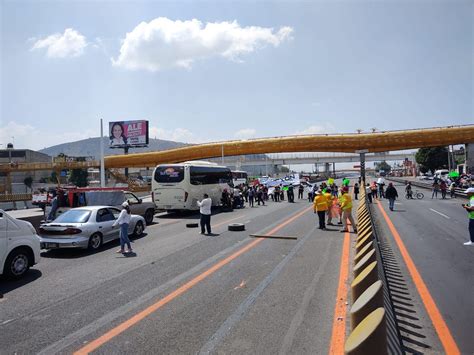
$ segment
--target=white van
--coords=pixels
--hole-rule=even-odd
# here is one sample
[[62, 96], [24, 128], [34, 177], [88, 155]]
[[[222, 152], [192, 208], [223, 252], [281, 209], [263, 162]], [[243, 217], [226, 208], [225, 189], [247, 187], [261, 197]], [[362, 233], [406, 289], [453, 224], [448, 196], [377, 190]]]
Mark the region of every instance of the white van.
[[434, 177], [440, 179], [445, 180], [448, 176], [449, 172], [450, 171], [446, 169], [442, 169], [440, 170], [436, 170], [434, 174]]
[[30, 267], [39, 262], [40, 258], [40, 239], [31, 223], [21, 220], [13, 218], [4, 211], [0, 209], [0, 274], [10, 279], [16, 279], [21, 277], [28, 271]]

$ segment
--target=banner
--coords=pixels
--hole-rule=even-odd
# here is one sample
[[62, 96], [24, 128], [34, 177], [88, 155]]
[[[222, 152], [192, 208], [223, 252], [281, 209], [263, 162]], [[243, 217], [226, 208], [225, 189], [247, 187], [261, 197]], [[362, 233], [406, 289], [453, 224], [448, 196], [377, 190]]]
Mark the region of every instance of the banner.
[[110, 141], [109, 144], [110, 148], [125, 147], [142, 147], [148, 145], [149, 141], [148, 121], [144, 120], [137, 120], [135, 121], [125, 121], [109, 122], [109, 137]]

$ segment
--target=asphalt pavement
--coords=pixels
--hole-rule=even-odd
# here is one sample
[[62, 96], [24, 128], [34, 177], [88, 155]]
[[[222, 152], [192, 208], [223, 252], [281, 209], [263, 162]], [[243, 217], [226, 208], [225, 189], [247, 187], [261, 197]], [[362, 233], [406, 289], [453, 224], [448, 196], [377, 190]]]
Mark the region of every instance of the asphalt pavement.
[[[344, 235], [337, 226], [326, 232], [316, 229], [317, 218], [306, 199], [292, 204], [286, 201], [219, 214], [212, 216], [213, 236], [199, 235], [199, 229], [186, 228], [186, 223], [198, 220], [198, 214], [190, 215], [165, 214], [155, 218], [155, 224], [148, 227], [144, 236], [133, 241], [135, 255], [127, 257], [115, 253], [118, 243], [107, 244], [97, 253], [75, 250], [44, 251], [41, 262], [20, 282], [1, 282], [0, 291], [5, 295], [0, 301], [0, 341], [2, 354], [25, 353], [55, 354], [76, 352], [89, 345], [94, 353], [146, 353], [179, 354], [202, 353], [321, 354], [329, 352], [342, 246]], [[297, 236], [296, 240], [251, 238], [250, 234], [270, 233], [285, 236]], [[242, 232], [227, 232], [227, 224], [236, 222], [245, 223], [246, 230]]]
[[[390, 211], [388, 207], [388, 200], [382, 200], [381, 205], [386, 212], [398, 232], [449, 330], [462, 354], [474, 354], [474, 342], [472, 328], [474, 320], [474, 247], [462, 245], [469, 239], [468, 228], [468, 217], [461, 204], [466, 203], [467, 199], [457, 198], [441, 200], [439, 193], [437, 198], [432, 199], [430, 190], [424, 189], [419, 189], [426, 196], [421, 200], [406, 200], [404, 196], [404, 185], [395, 184], [400, 197], [396, 202], [394, 212]], [[393, 238], [379, 209], [374, 206], [375, 216], [382, 233]], [[421, 331], [423, 337], [435, 334], [435, 330], [428, 317], [421, 322], [428, 326]], [[422, 339], [430, 347], [425, 349], [426, 353], [440, 353], [444, 351], [440, 344], [436, 342], [431, 343]], [[400, 265], [404, 265], [403, 258], [392, 238], [392, 248], [396, 253], [396, 258]], [[415, 284], [408, 282], [411, 295], [417, 295]], [[417, 303], [426, 308], [419, 296]], [[406, 270], [405, 274], [407, 280], [411, 279]], [[427, 309], [422, 309], [421, 314], [425, 313]]]

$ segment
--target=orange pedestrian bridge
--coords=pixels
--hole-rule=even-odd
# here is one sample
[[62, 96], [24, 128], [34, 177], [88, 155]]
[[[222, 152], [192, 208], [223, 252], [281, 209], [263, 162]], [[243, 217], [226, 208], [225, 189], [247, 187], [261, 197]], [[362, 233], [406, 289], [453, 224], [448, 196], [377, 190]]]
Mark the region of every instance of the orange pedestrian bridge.
[[[105, 168], [146, 167], [152, 167], [162, 163], [171, 163], [225, 156], [256, 154], [294, 152], [341, 152], [350, 153], [365, 152], [370, 153], [392, 151], [459, 144], [474, 143], [474, 125], [460, 125], [456, 126], [365, 133], [339, 134], [297, 135], [243, 140], [226, 141], [193, 145], [162, 151], [110, 156], [105, 157]], [[81, 162], [31, 163], [5, 164], [0, 164], [0, 172], [7, 173], [21, 171], [70, 169], [79, 168], [100, 167], [100, 161]]]

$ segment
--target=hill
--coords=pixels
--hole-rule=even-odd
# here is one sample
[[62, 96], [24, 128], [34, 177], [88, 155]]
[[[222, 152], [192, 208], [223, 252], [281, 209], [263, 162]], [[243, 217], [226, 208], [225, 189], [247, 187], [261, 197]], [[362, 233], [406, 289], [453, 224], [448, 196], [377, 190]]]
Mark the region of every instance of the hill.
[[[57, 145], [42, 149], [39, 151], [54, 157], [61, 153], [63, 153], [68, 156], [92, 156], [96, 160], [100, 159], [100, 137], [96, 137]], [[186, 146], [187, 144], [183, 143], [149, 138], [149, 146], [145, 148], [134, 148], [129, 150], [129, 153], [136, 153], [156, 151], [166, 150]], [[113, 149], [109, 148], [109, 137], [103, 137], [104, 143], [104, 152], [105, 156], [112, 155], [123, 154], [123, 149]]]

